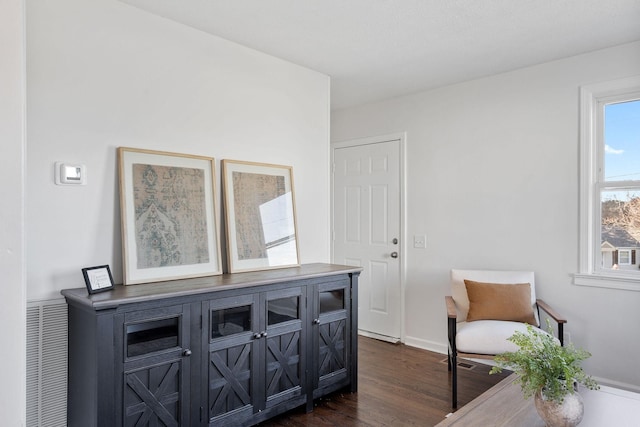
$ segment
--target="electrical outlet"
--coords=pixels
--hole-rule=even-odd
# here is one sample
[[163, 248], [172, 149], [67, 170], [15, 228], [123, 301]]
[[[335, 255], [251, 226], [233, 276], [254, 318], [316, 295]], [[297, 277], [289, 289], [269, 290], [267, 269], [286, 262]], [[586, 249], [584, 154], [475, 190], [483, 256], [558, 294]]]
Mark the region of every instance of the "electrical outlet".
[[426, 235], [414, 235], [413, 244], [414, 248], [426, 248]]

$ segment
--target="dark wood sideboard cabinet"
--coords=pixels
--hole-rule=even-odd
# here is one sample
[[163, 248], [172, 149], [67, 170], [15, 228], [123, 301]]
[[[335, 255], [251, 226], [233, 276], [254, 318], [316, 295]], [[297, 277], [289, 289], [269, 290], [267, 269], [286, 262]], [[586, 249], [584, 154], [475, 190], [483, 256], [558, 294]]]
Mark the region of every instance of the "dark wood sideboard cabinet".
[[117, 285], [107, 292], [88, 295], [85, 287], [60, 291], [68, 303], [69, 349], [67, 418], [69, 426], [244, 426], [253, 425], [301, 405], [309, 411], [313, 410], [313, 400], [341, 388], [357, 391], [357, 284], [361, 268], [328, 264], [308, 264], [298, 267], [126, 286]]

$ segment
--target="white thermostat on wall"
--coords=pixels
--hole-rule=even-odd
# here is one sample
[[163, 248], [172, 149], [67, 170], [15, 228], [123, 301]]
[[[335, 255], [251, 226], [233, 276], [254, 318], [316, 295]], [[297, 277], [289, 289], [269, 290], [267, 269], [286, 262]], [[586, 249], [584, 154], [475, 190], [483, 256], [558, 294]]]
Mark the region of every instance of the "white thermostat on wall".
[[55, 162], [55, 183], [58, 185], [86, 185], [86, 166], [82, 164], [74, 164], [62, 162]]

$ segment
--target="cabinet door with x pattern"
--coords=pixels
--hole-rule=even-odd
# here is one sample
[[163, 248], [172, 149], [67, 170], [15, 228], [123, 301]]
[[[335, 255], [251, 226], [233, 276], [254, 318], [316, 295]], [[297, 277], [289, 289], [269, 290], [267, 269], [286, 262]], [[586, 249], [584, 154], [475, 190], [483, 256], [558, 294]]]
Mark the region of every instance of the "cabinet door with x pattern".
[[259, 387], [259, 370], [258, 360], [260, 349], [261, 330], [259, 310], [259, 294], [249, 294], [203, 302], [203, 313], [208, 313], [208, 328], [205, 337], [208, 356], [204, 358], [203, 372], [207, 372], [207, 383], [201, 401], [207, 403], [209, 425], [241, 425], [253, 416], [260, 398]]
[[268, 409], [285, 401], [289, 401], [293, 404], [301, 404], [306, 402], [307, 385], [306, 378], [306, 335], [308, 328], [302, 326], [306, 318], [306, 288], [294, 287], [279, 290], [270, 291], [263, 294], [265, 316], [265, 327], [261, 333], [264, 338], [262, 344], [264, 348], [264, 358], [261, 358], [261, 370], [265, 379], [264, 389], [265, 397], [264, 408]]
[[313, 398], [316, 398], [328, 392], [333, 391], [348, 384], [353, 366], [351, 358], [352, 354], [350, 332], [351, 302], [350, 283], [348, 279], [339, 279], [317, 284], [314, 291], [312, 320], [313, 364], [310, 371], [314, 373], [313, 384]]
[[208, 386], [203, 401], [208, 401], [209, 425], [240, 425], [260, 413], [267, 414], [271, 408], [284, 404], [294, 407], [305, 403], [307, 394], [305, 374], [306, 364], [304, 340], [303, 321], [306, 317], [306, 289], [298, 286], [213, 300], [203, 303], [203, 312], [208, 314], [207, 358]]
[[187, 303], [169, 306], [135, 311], [116, 316], [116, 324], [122, 333], [116, 333], [116, 349], [122, 349], [122, 354], [117, 357], [122, 375], [116, 378], [116, 402], [122, 402], [122, 405], [116, 405], [116, 425], [131, 426], [163, 426], [176, 427], [190, 424], [190, 372], [191, 360], [190, 337], [190, 307]]

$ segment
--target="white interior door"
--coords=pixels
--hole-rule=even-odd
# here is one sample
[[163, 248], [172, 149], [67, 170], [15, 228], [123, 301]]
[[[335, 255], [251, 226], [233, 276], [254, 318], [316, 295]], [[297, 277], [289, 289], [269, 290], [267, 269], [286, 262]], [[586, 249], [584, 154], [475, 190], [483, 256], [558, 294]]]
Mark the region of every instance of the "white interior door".
[[333, 208], [334, 227], [333, 258], [334, 263], [363, 267], [359, 282], [359, 331], [396, 342], [401, 336], [402, 318], [400, 262], [401, 258], [400, 229], [400, 139], [350, 146], [334, 147]]

